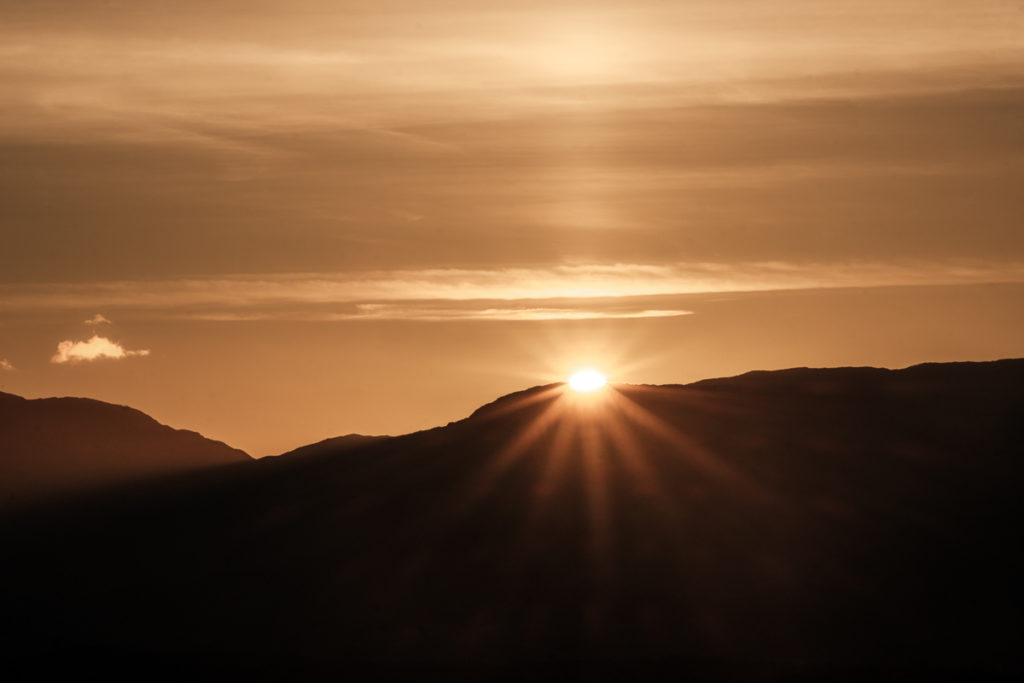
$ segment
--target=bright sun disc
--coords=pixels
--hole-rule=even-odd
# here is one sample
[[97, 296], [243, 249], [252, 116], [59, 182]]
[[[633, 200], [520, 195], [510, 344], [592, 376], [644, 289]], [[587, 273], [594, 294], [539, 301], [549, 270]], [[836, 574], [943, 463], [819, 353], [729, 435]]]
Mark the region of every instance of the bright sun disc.
[[573, 374], [569, 379], [569, 384], [572, 389], [579, 392], [590, 392], [605, 386], [606, 380], [604, 375], [594, 370], [583, 370]]

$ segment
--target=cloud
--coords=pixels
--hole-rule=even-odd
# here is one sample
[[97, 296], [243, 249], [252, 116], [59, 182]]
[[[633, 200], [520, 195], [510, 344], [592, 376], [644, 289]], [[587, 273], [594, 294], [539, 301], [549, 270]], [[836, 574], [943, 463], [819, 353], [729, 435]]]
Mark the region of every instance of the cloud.
[[270, 320], [277, 321], [330, 322], [374, 320], [455, 321], [477, 320], [482, 321], [529, 321], [663, 318], [690, 315], [692, 311], [673, 309], [658, 309], [638, 307], [608, 309], [604, 300], [595, 300], [593, 305], [555, 306], [519, 306], [511, 305], [498, 307], [473, 305], [464, 307], [438, 306], [432, 303], [408, 302], [401, 304], [369, 303], [356, 305], [355, 310], [347, 312], [326, 312], [318, 310], [300, 311], [289, 310], [242, 313], [222, 311], [188, 314], [183, 317], [190, 320], [233, 322]]
[[[815, 263], [759, 262], [724, 263], [702, 262], [649, 264], [632, 263], [557, 265], [549, 267], [393, 270], [224, 276], [206, 279], [0, 285], [0, 310], [64, 310], [83, 307], [145, 308], [152, 311], [202, 307], [224, 309], [240, 314], [263, 313], [272, 309], [325, 305], [352, 305], [418, 301], [468, 302], [472, 301], [527, 302], [548, 299], [594, 299], [731, 292], [907, 285], [940, 285], [1024, 282], [1024, 262], [992, 263], [962, 261], [923, 263]], [[479, 308], [505, 308], [499, 304], [488, 304]]]
[[664, 309], [617, 310], [606, 311], [595, 307], [533, 307], [441, 308], [430, 306], [410, 306], [379, 304], [361, 304], [356, 313], [335, 314], [327, 319], [334, 320], [348, 320], [389, 319], [435, 321], [466, 320], [521, 321], [623, 319], [688, 316], [692, 311]]
[[91, 325], [109, 324], [113, 322], [101, 314], [96, 314], [91, 318], [84, 321], [83, 320], [84, 324]]
[[[167, 9], [117, 13], [116, 19], [104, 21], [103, 3], [4, 2], [4, 12], [33, 18], [9, 21], [0, 32], [0, 55], [12, 84], [6, 93], [13, 103], [10, 126], [21, 131], [49, 124], [88, 132], [98, 127], [121, 132], [149, 124], [153, 134], [184, 134], [197, 123], [232, 121], [259, 124], [292, 119], [399, 120], [403, 126], [421, 119], [424, 100], [433, 116], [461, 119], [469, 111], [532, 110], [575, 99], [560, 93], [545, 98], [541, 86], [652, 83], [667, 95], [697, 91], [750, 96], [745, 80], [760, 79], [770, 91], [790, 89], [785, 78], [807, 74], [861, 74], [872, 69], [903, 74], [914, 64], [949, 73], [949, 61], [970, 64], [974, 83], [993, 69], [993, 58], [1008, 54], [1010, 64], [1018, 64], [1020, 13], [1008, 0], [975, 0], [969, 3], [941, 3], [904, 0], [898, 12], [881, 0], [844, 0], [841, 8], [821, 8], [836, 3], [746, 2], [742, 11], [712, 0], [672, 4], [651, 0], [630, 3], [628, 12], [607, 1], [587, 22], [587, 29], [559, 27], [545, 3], [495, 3], [489, 12], [470, 2], [446, 2], [443, 9], [408, 6], [401, 12], [349, 8], [342, 14], [317, 9], [314, 23], [305, 12], [281, 12], [277, 3], [245, 3], [247, 20], [233, 36], [211, 41], [208, 26], [223, 25], [234, 3], [166, 4]], [[741, 86], [709, 88], [716, 80]], [[482, 83], [502, 84], [501, 88], [466, 87]], [[614, 99], [633, 104], [628, 91]], [[321, 97], [329, 83], [332, 97]], [[878, 49], [863, 50], [865, 41]]]
[[150, 354], [149, 349], [126, 350], [118, 343], [101, 336], [95, 335], [87, 341], [78, 341], [66, 340], [59, 343], [57, 349], [57, 353], [51, 358], [51, 362], [58, 364], [98, 360], [102, 358], [119, 359], [134, 356], [146, 356]]
[[13, 371], [17, 368], [6, 359], [0, 359], [0, 370], [5, 371]]

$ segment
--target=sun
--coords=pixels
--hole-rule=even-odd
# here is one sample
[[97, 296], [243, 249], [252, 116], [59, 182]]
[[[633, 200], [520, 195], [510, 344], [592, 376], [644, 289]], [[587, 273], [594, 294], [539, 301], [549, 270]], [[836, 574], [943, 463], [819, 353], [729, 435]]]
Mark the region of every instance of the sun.
[[577, 392], [591, 392], [603, 387], [606, 383], [606, 379], [604, 375], [596, 370], [587, 369], [578, 371], [571, 375], [568, 381], [570, 387]]

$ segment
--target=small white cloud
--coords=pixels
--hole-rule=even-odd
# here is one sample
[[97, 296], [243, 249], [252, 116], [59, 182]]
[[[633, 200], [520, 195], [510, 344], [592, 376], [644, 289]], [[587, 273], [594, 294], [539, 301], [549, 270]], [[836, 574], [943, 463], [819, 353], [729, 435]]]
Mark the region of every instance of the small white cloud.
[[51, 362], [59, 364], [87, 361], [92, 361], [103, 358], [118, 359], [134, 356], [146, 356], [150, 354], [149, 349], [126, 350], [118, 343], [101, 336], [95, 335], [87, 341], [78, 341], [66, 340], [59, 343], [57, 349], [57, 353], [51, 358]]
[[90, 319], [83, 321], [85, 323], [83, 324], [92, 325], [109, 324], [113, 322], [101, 314], [96, 314]]
[[6, 359], [0, 359], [0, 371], [13, 371], [17, 368]]

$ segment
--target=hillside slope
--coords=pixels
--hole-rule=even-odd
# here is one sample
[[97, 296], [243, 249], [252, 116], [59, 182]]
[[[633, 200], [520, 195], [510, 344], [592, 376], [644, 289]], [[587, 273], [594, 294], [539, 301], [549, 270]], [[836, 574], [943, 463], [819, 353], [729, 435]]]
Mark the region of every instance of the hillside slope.
[[[5, 640], [26, 652], [82, 652], [247, 664], [284, 660], [293, 674], [346, 670], [353, 662], [454, 664], [489, 675], [526, 669], [582, 670], [619, 677], [646, 665], [671, 663], [675, 672], [746, 679], [957, 675], [980, 677], [1024, 672], [1024, 553], [1019, 542], [1024, 491], [1024, 360], [926, 365], [895, 371], [864, 368], [763, 372], [683, 386], [618, 386], [585, 398], [552, 384], [505, 397], [446, 427], [297, 458], [262, 460], [132, 507], [64, 510], [7, 524], [3, 541], [17, 560], [3, 567], [0, 582], [20, 588], [6, 611], [18, 629]], [[62, 529], [59, 550], [44, 541], [53, 528]]]
[[161, 424], [138, 410], [84, 398], [52, 398], [31, 400], [0, 392], [0, 505], [7, 506], [50, 498], [116, 483], [250, 460], [244, 452], [190, 431], [178, 430]]

